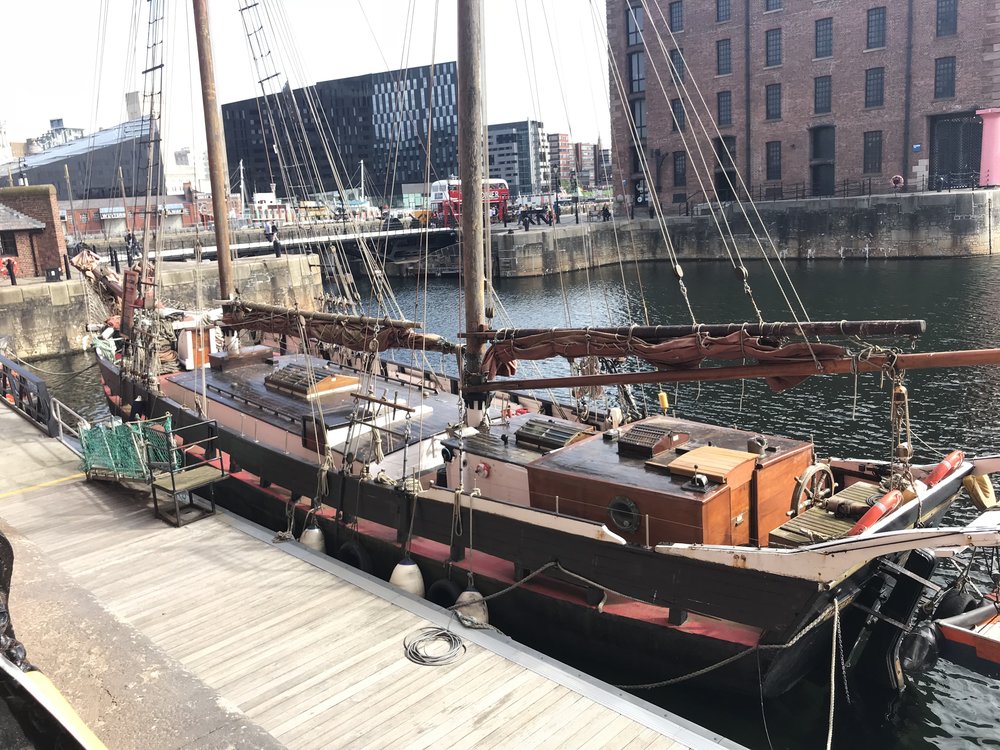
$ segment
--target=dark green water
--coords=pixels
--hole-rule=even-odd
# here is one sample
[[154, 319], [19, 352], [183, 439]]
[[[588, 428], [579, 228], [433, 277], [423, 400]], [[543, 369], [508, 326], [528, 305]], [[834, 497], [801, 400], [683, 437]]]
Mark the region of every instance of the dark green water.
[[[921, 318], [928, 321], [928, 333], [918, 341], [917, 351], [1000, 346], [1000, 257], [925, 261], [814, 261], [790, 264], [786, 269], [812, 320]], [[859, 377], [816, 378], [782, 394], [774, 394], [757, 381], [668, 387], [673, 405], [682, 416], [764, 432], [814, 439], [820, 455], [886, 457], [890, 448], [887, 389], [876, 374]], [[1000, 681], [986, 679], [943, 661], [931, 671], [915, 680], [894, 706], [873, 706], [865, 720], [839, 713], [834, 747], [855, 749], [1000, 747]], [[644, 302], [652, 323], [686, 323], [691, 321], [672, 270], [665, 264], [646, 264], [621, 271], [615, 267], [530, 279], [497, 281], [498, 290], [513, 325], [532, 327], [641, 323]], [[1000, 367], [915, 372], [907, 376], [912, 426], [917, 439], [918, 460], [934, 461], [938, 454], [958, 447], [977, 454], [1000, 453]], [[828, 701], [816, 690], [806, 685], [789, 696], [765, 703], [683, 689], [644, 697], [753, 748], [769, 747], [763, 716], [774, 748], [825, 747]], [[754, 320], [756, 316], [731, 268], [721, 263], [687, 264], [684, 278], [698, 322]], [[462, 304], [455, 279], [432, 279], [424, 297], [411, 282], [396, 287], [403, 314], [426, 320], [426, 328], [452, 338], [459, 329]], [[95, 369], [74, 378], [46, 376], [52, 382], [63, 381], [56, 394], [86, 415], [99, 415], [104, 411]], [[779, 288], [765, 264], [750, 264], [750, 283], [766, 320], [791, 320]], [[52, 360], [39, 365], [57, 371], [76, 371], [93, 360], [89, 354]], [[970, 505], [960, 500], [946, 520], [960, 523], [975, 515]], [[567, 372], [564, 363], [549, 363], [542, 370], [551, 374]], [[655, 387], [644, 395], [652, 408]], [[452, 370], [454, 359], [446, 359], [441, 366]]]

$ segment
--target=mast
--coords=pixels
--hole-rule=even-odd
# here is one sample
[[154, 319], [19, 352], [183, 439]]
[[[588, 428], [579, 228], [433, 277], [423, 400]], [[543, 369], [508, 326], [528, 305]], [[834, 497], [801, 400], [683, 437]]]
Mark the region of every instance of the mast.
[[246, 201], [244, 164], [242, 157], [239, 162], [240, 196], [240, 218], [245, 220], [245, 213]]
[[[466, 194], [461, 206], [461, 238], [466, 327], [473, 334], [486, 330], [484, 290], [483, 208], [481, 202], [483, 178], [481, 76], [482, 12], [480, 0], [458, 0], [458, 119], [460, 124], [458, 136], [460, 180]], [[485, 343], [483, 338], [473, 335], [469, 339], [464, 352], [463, 383], [469, 387], [483, 383], [482, 366]], [[467, 405], [483, 408], [487, 395], [467, 397]]]
[[64, 174], [68, 195], [71, 222], [75, 244], [81, 243], [81, 239], [77, 230], [74, 205], [73, 204], [73, 192], [70, 175], [68, 167], [68, 163], [64, 163]]
[[232, 298], [232, 262], [230, 253], [227, 198], [228, 192], [227, 166], [220, 108], [218, 101], [214, 73], [214, 67], [209, 29], [207, 0], [192, 0], [194, 14], [205, 123], [214, 219], [214, 223], [221, 298], [225, 300]]

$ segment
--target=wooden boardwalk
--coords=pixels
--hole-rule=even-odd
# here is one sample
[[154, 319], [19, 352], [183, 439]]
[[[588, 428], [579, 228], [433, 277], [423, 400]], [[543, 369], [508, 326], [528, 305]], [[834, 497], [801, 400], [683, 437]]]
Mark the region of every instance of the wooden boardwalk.
[[220, 515], [177, 529], [154, 519], [147, 498], [73, 476], [72, 461], [46, 458], [58, 443], [45, 438], [9, 440], [18, 417], [0, 407], [0, 459], [9, 467], [40, 459], [57, 469], [27, 472], [10, 488], [0, 484], [0, 518], [94, 597], [117, 620], [132, 627], [214, 691], [225, 705], [236, 709], [288, 748], [388, 747], [411, 748], [642, 748], [735, 747], [730, 743], [490, 633], [459, 630], [468, 644], [466, 653], [452, 665], [431, 668], [414, 664], [403, 656], [402, 638], [427, 624], [444, 622], [447, 615], [380, 582], [293, 543], [271, 544], [269, 535], [239, 519]]

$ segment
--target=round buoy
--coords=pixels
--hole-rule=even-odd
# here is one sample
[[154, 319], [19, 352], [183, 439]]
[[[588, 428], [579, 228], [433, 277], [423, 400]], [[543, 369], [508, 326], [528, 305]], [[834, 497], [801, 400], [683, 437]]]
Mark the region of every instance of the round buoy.
[[489, 623], [488, 611], [486, 603], [481, 593], [471, 586], [460, 594], [456, 602], [457, 607], [456, 611], [460, 613], [465, 617], [485, 625]]
[[413, 560], [407, 557], [401, 560], [395, 567], [390, 577], [389, 582], [393, 585], [403, 590], [416, 596], [423, 597], [425, 592], [425, 587], [422, 575], [419, 568]]
[[301, 532], [299, 540], [304, 546], [319, 552], [325, 552], [325, 539], [322, 530], [313, 518], [307, 527]]

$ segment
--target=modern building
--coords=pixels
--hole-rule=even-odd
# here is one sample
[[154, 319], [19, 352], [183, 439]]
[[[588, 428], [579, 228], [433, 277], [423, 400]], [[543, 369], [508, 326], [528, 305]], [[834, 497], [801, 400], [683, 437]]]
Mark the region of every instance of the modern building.
[[[162, 150], [163, 158], [163, 165], [162, 169], [165, 191], [167, 195], [176, 195], [184, 193], [187, 187], [197, 192], [207, 193], [211, 192], [206, 153], [194, 151], [190, 146], [183, 146], [179, 148], [170, 148], [165, 145]], [[238, 191], [239, 185], [234, 183], [233, 188]]]
[[574, 143], [574, 156], [576, 168], [576, 183], [575, 187], [588, 190], [594, 186], [595, 182], [595, 147], [593, 143]]
[[511, 196], [527, 196], [548, 193], [552, 188], [549, 160], [549, 140], [544, 131], [544, 124], [533, 119], [488, 126], [488, 158], [490, 178], [507, 180]]
[[38, 154], [55, 147], [69, 143], [83, 137], [84, 129], [66, 127], [61, 119], [52, 119], [50, 123], [50, 130], [40, 136], [28, 139], [26, 145], [27, 154]]
[[555, 192], [569, 192], [571, 185], [572, 173], [576, 170], [574, 151], [568, 134], [562, 133], [548, 133], [550, 168], [551, 190]]
[[[427, 137], [430, 130], [430, 182], [457, 174], [457, 63], [449, 62], [427, 66], [321, 82], [307, 89], [285, 89], [278, 94], [223, 105], [222, 110], [230, 174], [236, 174], [242, 160], [247, 193], [275, 191], [281, 197], [301, 199], [318, 194], [339, 192], [340, 187], [391, 202], [403, 183], [427, 182]], [[296, 135], [305, 131], [305, 144]], [[363, 171], [365, 186], [359, 185]]]
[[[71, 197], [67, 188], [65, 171], [68, 166], [74, 199], [120, 197], [118, 173], [120, 166], [126, 195], [144, 195], [147, 191], [147, 170], [149, 134], [148, 119], [139, 119], [93, 133], [34, 154], [29, 154], [3, 167], [0, 173], [0, 185], [5, 186], [47, 184], [55, 186], [59, 200], [67, 200]], [[164, 192], [157, 139], [154, 134], [153, 169], [156, 177], [153, 181], [153, 190], [159, 194]]]
[[596, 147], [596, 152], [595, 159], [597, 160], [596, 177], [596, 187], [601, 188], [606, 188], [611, 186], [613, 177], [613, 169], [612, 164], [611, 149], [603, 148], [600, 143]]
[[[636, 207], [644, 206], [652, 189], [663, 203], [682, 202], [702, 193], [692, 174], [699, 143], [712, 170], [706, 188], [724, 200], [731, 197], [736, 171], [758, 196], [833, 195], [870, 182], [878, 189], [887, 189], [898, 174], [908, 190], [975, 178], [980, 162], [982, 123], [975, 111], [1000, 104], [1000, 61], [993, 50], [1000, 49], [1000, 6], [991, 0], [924, 0], [892, 3], [876, 0], [681, 0], [654, 4], [655, 18], [648, 18], [636, 0], [607, 0], [607, 22], [614, 62], [626, 93], [624, 102], [613, 94], [611, 106], [615, 180]], [[696, 74], [707, 112], [690, 83]], [[644, 152], [649, 171], [642, 171], [638, 148]], [[702, 133], [695, 114], [700, 113], [709, 133]]]
[[[431, 66], [373, 74], [372, 79], [373, 90], [372, 107], [374, 132], [373, 151], [373, 169], [367, 170], [377, 195], [400, 197], [402, 184], [446, 179], [458, 173], [457, 62], [447, 62]], [[430, 147], [425, 146], [430, 132]]]

